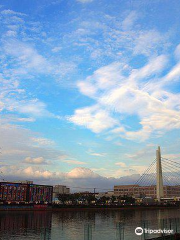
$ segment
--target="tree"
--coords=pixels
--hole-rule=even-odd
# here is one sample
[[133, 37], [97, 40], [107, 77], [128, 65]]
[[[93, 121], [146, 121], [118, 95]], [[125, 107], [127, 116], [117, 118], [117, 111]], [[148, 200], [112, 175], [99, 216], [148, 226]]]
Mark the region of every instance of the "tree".
[[68, 194], [59, 194], [58, 196], [58, 200], [62, 202], [63, 204], [64, 205], [66, 201], [70, 200], [70, 195]]
[[128, 204], [134, 204], [135, 202], [135, 198], [134, 198], [131, 196], [126, 195], [123, 197], [121, 197], [121, 200], [126, 200], [124, 201]]
[[112, 203], [114, 203], [116, 199], [115, 195], [114, 197], [113, 195], [111, 198]]

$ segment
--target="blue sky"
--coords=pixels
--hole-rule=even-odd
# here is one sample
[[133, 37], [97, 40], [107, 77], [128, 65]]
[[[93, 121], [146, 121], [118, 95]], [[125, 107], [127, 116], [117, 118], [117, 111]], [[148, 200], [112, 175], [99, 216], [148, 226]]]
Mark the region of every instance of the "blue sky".
[[106, 182], [112, 177], [116, 179], [125, 176], [128, 180], [131, 175], [141, 174], [154, 159], [156, 147], [161, 144], [163, 156], [178, 160], [180, 156], [179, 150], [180, 108], [180, 18], [179, 10], [180, 5], [178, 1], [136, 1], [78, 0], [30, 1], [0, 0], [0, 7], [0, 99], [0, 139], [1, 153], [0, 158], [1, 170], [6, 178], [30, 178], [38, 181], [73, 182], [78, 179], [79, 183], [85, 186], [90, 179], [95, 179], [93, 183], [99, 185], [99, 178]]

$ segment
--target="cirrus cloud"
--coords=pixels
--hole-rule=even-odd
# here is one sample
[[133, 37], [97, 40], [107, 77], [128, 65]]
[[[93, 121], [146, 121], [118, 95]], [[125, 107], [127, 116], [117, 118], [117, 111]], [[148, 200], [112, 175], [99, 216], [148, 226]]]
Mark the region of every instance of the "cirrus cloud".
[[[83, 82], [78, 82], [78, 86], [81, 93], [93, 99], [96, 103], [96, 105], [75, 110], [75, 114], [68, 119], [76, 125], [84, 126], [96, 133], [100, 133], [108, 130], [110, 134], [117, 138], [119, 137], [134, 140], [144, 141], [151, 137], [153, 133], [156, 136], [161, 136], [164, 132], [180, 128], [180, 93], [174, 93], [167, 89], [167, 85], [172, 85], [174, 82], [169, 80], [176, 77], [178, 81], [180, 78], [178, 67], [179, 63], [170, 69], [168, 73], [164, 74], [164, 70], [169, 66], [167, 65], [168, 59], [164, 54], [151, 59], [145, 66], [138, 69], [133, 69], [125, 67], [127, 64], [114, 63], [95, 71], [93, 75], [88, 77]], [[123, 123], [129, 116], [137, 116], [139, 120], [140, 129], [133, 131], [129, 130], [130, 126], [128, 127]]]

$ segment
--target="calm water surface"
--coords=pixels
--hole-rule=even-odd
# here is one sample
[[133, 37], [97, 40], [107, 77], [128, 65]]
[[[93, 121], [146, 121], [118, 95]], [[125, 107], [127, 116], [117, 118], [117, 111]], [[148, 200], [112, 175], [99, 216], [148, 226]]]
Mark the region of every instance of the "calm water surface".
[[0, 212], [0, 239], [5, 240], [15, 239], [16, 240], [34, 240], [38, 239], [49, 240], [82, 240], [87, 239], [84, 235], [89, 225], [92, 230], [92, 240], [113, 240], [120, 239], [118, 227], [120, 222], [124, 222], [124, 240], [141, 239], [141, 237], [135, 235], [134, 231], [137, 226], [142, 226], [142, 222], [148, 221], [149, 227], [156, 229], [160, 227], [161, 219], [180, 218], [180, 210], [174, 209], [170, 209], [166, 210], [120, 210], [102, 211], [68, 212], [30, 212]]

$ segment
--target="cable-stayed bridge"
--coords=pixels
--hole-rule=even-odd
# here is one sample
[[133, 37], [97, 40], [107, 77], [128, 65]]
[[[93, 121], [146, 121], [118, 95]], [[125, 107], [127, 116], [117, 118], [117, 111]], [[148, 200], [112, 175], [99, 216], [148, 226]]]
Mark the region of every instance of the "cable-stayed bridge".
[[167, 195], [165, 191], [169, 191], [169, 192], [173, 191], [172, 196], [177, 195], [180, 197], [180, 163], [177, 162], [173, 160], [161, 157], [161, 151], [159, 146], [156, 152], [156, 158], [145, 171], [134, 185], [133, 188], [133, 193], [136, 194], [138, 188], [141, 187], [155, 186], [156, 192], [156, 196], [158, 200], [159, 201]]

